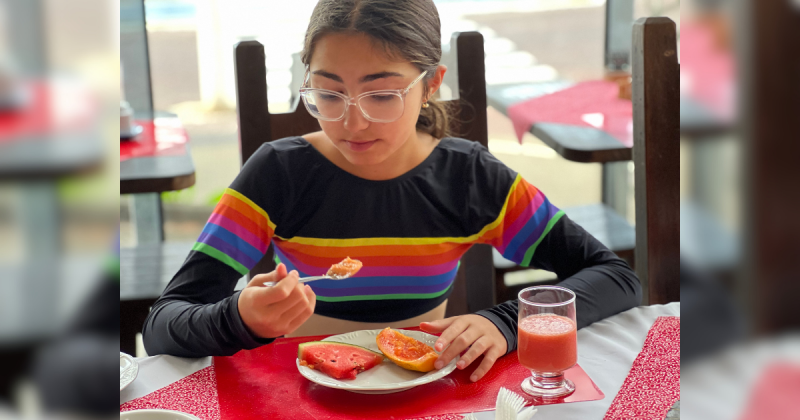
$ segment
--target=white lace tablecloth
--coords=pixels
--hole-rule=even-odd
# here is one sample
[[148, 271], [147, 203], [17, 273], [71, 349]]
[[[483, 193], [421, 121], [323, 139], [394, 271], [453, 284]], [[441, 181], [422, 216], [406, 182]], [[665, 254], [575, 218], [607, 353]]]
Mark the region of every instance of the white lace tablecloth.
[[[606, 396], [603, 400], [545, 406], [541, 406], [533, 420], [582, 419], [602, 419], [627, 376], [633, 362], [641, 350], [648, 332], [658, 316], [680, 316], [680, 303], [676, 302], [671, 304], [637, 307], [586, 327], [578, 332], [578, 362]], [[120, 404], [146, 395], [210, 365], [212, 358], [188, 359], [162, 355], [136, 359], [139, 364], [139, 373], [137, 379], [120, 393]], [[481, 420], [494, 419], [493, 412], [476, 413], [476, 417]]]

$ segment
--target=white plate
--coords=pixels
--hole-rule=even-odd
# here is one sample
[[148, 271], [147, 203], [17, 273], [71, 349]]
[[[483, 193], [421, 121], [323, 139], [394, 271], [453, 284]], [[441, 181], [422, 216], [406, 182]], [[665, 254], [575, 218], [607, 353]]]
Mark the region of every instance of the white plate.
[[138, 363], [129, 355], [125, 353], [120, 352], [120, 391], [121, 391], [134, 381], [138, 374]]
[[[350, 380], [338, 380], [316, 370], [300, 365], [297, 358], [296, 362], [299, 372], [310, 381], [325, 386], [365, 394], [384, 394], [402, 391], [443, 378], [455, 369], [458, 358], [458, 356], [441, 369], [425, 373], [407, 370], [395, 365], [391, 360], [386, 359], [378, 366], [357, 375], [356, 379]], [[331, 341], [357, 345], [380, 353], [375, 339], [382, 329], [359, 331], [327, 337], [321, 341]], [[437, 337], [420, 331], [404, 331], [402, 333], [433, 347]]]
[[171, 410], [153, 409], [147, 409], [145, 410], [135, 410], [120, 413], [120, 420], [201, 420], [197, 417], [186, 413]]

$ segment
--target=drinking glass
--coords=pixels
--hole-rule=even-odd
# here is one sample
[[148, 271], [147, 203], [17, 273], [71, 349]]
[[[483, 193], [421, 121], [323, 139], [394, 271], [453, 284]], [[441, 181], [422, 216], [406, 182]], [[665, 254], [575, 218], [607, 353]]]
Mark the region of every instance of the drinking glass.
[[532, 376], [525, 379], [521, 385], [522, 389], [528, 394], [539, 397], [561, 397], [571, 394], [575, 389], [574, 383], [564, 377], [564, 372], [577, 363], [577, 336], [575, 304], [575, 294], [571, 290], [557, 286], [534, 286], [519, 291], [518, 326], [518, 355], [520, 363], [532, 372]]

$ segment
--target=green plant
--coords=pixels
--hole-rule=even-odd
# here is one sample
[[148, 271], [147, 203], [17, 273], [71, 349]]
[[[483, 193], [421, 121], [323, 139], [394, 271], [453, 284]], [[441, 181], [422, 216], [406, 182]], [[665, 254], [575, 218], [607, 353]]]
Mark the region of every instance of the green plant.
[[184, 204], [191, 203], [195, 195], [195, 186], [190, 187], [182, 190], [162, 192], [161, 195], [161, 199], [163, 203], [177, 203]]
[[220, 201], [225, 192], [225, 189], [223, 189], [218, 192], [211, 195], [207, 201], [208, 204], [214, 206]]

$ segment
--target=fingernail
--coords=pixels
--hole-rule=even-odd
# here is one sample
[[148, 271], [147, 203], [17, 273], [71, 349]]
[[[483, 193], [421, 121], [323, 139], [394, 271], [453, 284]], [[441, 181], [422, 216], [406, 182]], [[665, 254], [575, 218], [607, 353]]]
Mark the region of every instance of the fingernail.
[[457, 367], [461, 369], [462, 368], [465, 366], [465, 362], [462, 360], [457, 363]]
[[437, 369], [441, 369], [443, 366], [443, 362], [441, 361], [436, 361], [435, 364], [435, 368]]
[[435, 345], [436, 349], [438, 350], [442, 350], [443, 346], [444, 345], [440, 342], [437, 342]]
[[476, 382], [478, 379], [477, 375], [472, 375], [470, 378], [470, 379], [472, 382]]

